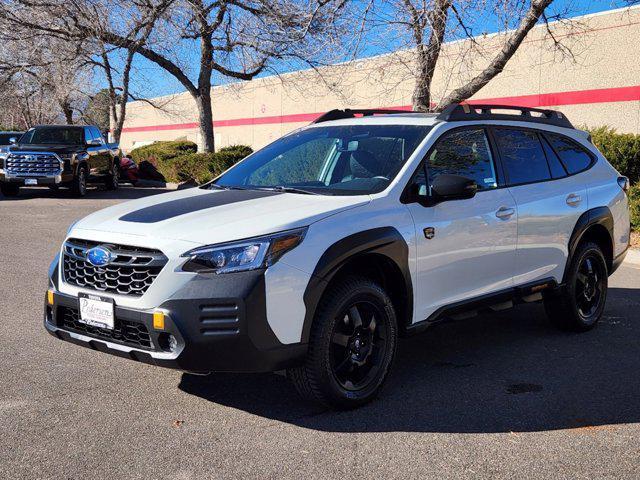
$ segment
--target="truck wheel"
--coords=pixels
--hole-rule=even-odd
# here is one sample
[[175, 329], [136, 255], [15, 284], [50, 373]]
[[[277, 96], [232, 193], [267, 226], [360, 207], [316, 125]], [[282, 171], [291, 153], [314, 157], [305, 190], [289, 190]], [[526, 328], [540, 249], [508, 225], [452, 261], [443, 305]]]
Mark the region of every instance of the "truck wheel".
[[397, 338], [396, 315], [390, 298], [380, 286], [366, 278], [348, 277], [329, 290], [318, 306], [311, 330], [308, 352], [304, 364], [288, 371], [288, 376], [303, 397], [337, 409], [348, 409], [357, 407], [371, 401], [379, 392], [387, 376], [396, 350]]
[[578, 247], [570, 263], [564, 287], [555, 292], [551, 292], [544, 297], [544, 304], [547, 315], [555, 325], [564, 330], [579, 331], [586, 331], [591, 329], [597, 324], [603, 313], [607, 297], [608, 279], [607, 265], [603, 254], [599, 246], [591, 242], [585, 242]]
[[19, 192], [19, 186], [18, 184], [10, 183], [0, 183], [0, 192], [6, 197], [13, 197], [18, 196]]
[[105, 182], [107, 190], [117, 190], [119, 186], [119, 166], [116, 161], [113, 166], [113, 174], [107, 176]]
[[72, 190], [73, 194], [79, 197], [85, 197], [87, 190], [87, 169], [85, 165], [80, 165], [73, 179], [72, 184]]

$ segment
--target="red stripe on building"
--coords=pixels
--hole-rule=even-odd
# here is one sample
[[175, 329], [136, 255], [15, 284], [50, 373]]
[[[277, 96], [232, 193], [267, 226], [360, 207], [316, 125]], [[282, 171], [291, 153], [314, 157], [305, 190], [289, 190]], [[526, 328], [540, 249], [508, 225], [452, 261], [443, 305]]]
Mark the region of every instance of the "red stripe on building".
[[[573, 91], [517, 96], [491, 98], [471, 100], [467, 103], [473, 104], [484, 103], [489, 104], [534, 107], [542, 107], [570, 105], [640, 101], [640, 86], [634, 86]], [[213, 127], [223, 127], [291, 123], [306, 123], [314, 120], [325, 112], [256, 117], [252, 117], [223, 120], [214, 120]], [[193, 122], [192, 123], [172, 124], [123, 128], [123, 132], [136, 132], [191, 129], [198, 129], [200, 124]], [[411, 106], [383, 107], [407, 110], [411, 110]]]

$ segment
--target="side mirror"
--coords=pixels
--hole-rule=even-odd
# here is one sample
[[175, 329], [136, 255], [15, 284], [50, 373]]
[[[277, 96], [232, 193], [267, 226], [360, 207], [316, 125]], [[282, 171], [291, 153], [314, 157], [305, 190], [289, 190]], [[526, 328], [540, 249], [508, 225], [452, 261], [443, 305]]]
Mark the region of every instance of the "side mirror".
[[15, 137], [11, 137], [9, 140], [9, 144], [13, 145], [17, 144], [17, 138]]
[[450, 200], [467, 199], [474, 197], [478, 189], [477, 183], [473, 180], [463, 176], [448, 174], [441, 174], [436, 177], [431, 187], [432, 194], [435, 202]]

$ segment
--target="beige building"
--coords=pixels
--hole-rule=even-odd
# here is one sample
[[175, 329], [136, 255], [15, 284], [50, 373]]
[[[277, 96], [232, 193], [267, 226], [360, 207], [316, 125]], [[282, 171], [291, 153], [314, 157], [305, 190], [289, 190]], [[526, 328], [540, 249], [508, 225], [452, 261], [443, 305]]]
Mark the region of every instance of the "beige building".
[[[557, 49], [544, 27], [535, 27], [504, 71], [473, 97], [471, 101], [561, 109], [575, 125], [597, 126], [608, 125], [624, 132], [640, 133], [640, 6], [574, 18], [572, 22], [551, 24], [553, 35], [567, 50]], [[411, 57], [406, 51], [324, 68], [321, 72], [303, 71], [217, 87], [212, 91], [216, 148], [234, 144], [247, 144], [255, 148], [262, 146], [291, 130], [307, 124], [322, 113], [334, 108], [410, 107], [413, 84]], [[199, 143], [196, 106], [187, 92], [154, 99], [160, 110], [144, 102], [130, 102], [121, 142], [125, 151], [158, 140], [188, 139]], [[478, 39], [478, 47], [467, 41], [446, 44], [434, 80], [434, 102], [481, 70], [500, 43], [499, 34]]]

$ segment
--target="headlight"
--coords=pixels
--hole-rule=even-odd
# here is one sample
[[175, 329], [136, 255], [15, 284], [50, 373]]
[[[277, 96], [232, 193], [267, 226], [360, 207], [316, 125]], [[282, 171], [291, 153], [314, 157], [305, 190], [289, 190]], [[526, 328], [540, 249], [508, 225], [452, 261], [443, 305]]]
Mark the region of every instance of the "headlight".
[[306, 233], [306, 228], [277, 233], [267, 236], [230, 243], [200, 247], [186, 252], [181, 256], [189, 259], [183, 266], [183, 271], [194, 272], [209, 272], [218, 274], [251, 270], [267, 267], [273, 264], [283, 255], [301, 243]]

